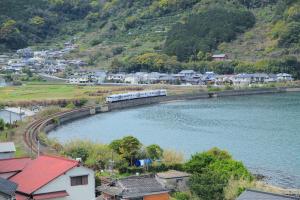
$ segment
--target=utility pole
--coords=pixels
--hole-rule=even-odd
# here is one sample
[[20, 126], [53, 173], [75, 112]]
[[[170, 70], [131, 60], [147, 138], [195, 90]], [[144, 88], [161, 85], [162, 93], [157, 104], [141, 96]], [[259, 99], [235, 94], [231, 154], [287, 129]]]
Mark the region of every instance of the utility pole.
[[38, 142], [38, 148], [37, 146], [38, 150], [37, 148], [38, 152], [36, 153], [38, 153], [37, 157], [41, 156], [40, 155], [40, 143], [38, 139], [37, 144]]

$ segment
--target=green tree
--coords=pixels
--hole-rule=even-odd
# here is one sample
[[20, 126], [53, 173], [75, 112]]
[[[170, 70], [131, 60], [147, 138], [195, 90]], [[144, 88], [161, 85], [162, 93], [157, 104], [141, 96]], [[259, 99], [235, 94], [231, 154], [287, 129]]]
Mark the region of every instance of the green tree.
[[224, 186], [225, 188], [227, 182], [226, 181], [222, 176], [222, 175], [215, 171], [208, 170], [201, 173], [197, 173], [192, 175], [190, 179], [190, 187], [191, 191], [201, 199], [204, 200], [223, 200], [224, 198]]
[[156, 160], [162, 158], [163, 154], [163, 150], [159, 145], [153, 144], [146, 147], [146, 149], [147, 153], [149, 157], [150, 158], [154, 160]]
[[1, 117], [0, 120], [0, 131], [3, 131], [5, 128], [5, 123], [3, 119]]
[[122, 139], [121, 147], [120, 150], [121, 154], [125, 159], [130, 161], [130, 164], [132, 167], [134, 159], [138, 154], [142, 145], [141, 145], [140, 141], [136, 138], [132, 136], [127, 136]]

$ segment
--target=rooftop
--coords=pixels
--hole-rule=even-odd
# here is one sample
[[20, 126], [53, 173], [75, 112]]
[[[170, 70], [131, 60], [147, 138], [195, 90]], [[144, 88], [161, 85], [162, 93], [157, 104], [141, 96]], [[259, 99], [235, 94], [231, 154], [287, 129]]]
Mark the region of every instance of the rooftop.
[[0, 173], [17, 172], [23, 170], [31, 161], [31, 159], [29, 158], [14, 158], [12, 159], [4, 159], [0, 160]]
[[101, 191], [108, 194], [113, 195], [120, 196], [123, 198], [132, 198], [141, 197], [152, 194], [168, 193], [168, 190], [161, 185], [155, 178], [154, 176], [150, 175], [145, 175], [141, 176], [134, 176], [121, 179], [117, 181], [113, 185], [109, 186], [104, 186], [97, 188]]
[[0, 153], [5, 153], [14, 152], [16, 151], [15, 146], [13, 142], [7, 142], [3, 143], [0, 143]]
[[0, 193], [2, 193], [9, 196], [14, 196], [17, 188], [17, 184], [2, 178], [0, 178]]
[[170, 171], [159, 173], [157, 173], [157, 175], [159, 178], [170, 179], [175, 178], [188, 177], [191, 175], [189, 174], [188, 173], [174, 170], [168, 170]]
[[28, 163], [22, 171], [16, 175], [9, 180], [18, 184], [19, 186], [17, 190], [22, 193], [31, 194], [50, 182], [51, 181], [60, 176], [71, 169], [79, 165], [77, 161], [59, 157], [53, 156], [47, 156], [43, 155]]
[[283, 195], [276, 194], [253, 190], [247, 190], [241, 194], [240, 197], [237, 198], [237, 200], [299, 200], [299, 198]]

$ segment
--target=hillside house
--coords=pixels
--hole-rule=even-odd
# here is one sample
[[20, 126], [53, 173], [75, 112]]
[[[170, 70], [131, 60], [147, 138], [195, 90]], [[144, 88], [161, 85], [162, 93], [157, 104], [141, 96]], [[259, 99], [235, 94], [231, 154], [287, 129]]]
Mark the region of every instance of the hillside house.
[[180, 192], [189, 190], [188, 189], [188, 183], [190, 175], [189, 173], [174, 170], [170, 170], [166, 172], [157, 173], [156, 175], [156, 179], [168, 189], [172, 191], [180, 191]]
[[1, 178], [0, 179], [0, 200], [15, 200], [17, 186], [18, 185], [14, 183], [5, 179]]
[[26, 158], [0, 160], [0, 175], [5, 175], [9, 181], [16, 183], [18, 186], [16, 193], [16, 200], [39, 200], [43, 199], [54, 200], [93, 200], [95, 197], [95, 179], [93, 171], [84, 167], [77, 161], [60, 157], [52, 156], [45, 156], [43, 155], [33, 160]]
[[15, 156], [16, 149], [15, 146], [13, 142], [7, 142], [3, 143], [0, 143], [0, 159], [4, 159], [16, 157]]
[[223, 61], [228, 60], [228, 56], [225, 54], [214, 54], [212, 57], [213, 60], [216, 61]]
[[169, 192], [162, 184], [158, 182], [154, 176], [150, 175], [145, 175], [143, 176], [134, 176], [121, 179], [113, 182], [107, 185], [104, 185], [97, 188], [102, 194], [97, 200], [117, 200], [121, 199], [132, 200], [170, 200]]

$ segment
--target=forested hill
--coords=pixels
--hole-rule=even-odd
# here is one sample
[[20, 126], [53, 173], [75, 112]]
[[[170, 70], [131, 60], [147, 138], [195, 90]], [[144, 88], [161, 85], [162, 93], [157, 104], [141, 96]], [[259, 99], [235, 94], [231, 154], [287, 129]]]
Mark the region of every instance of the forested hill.
[[240, 61], [231, 68], [226, 68], [227, 72], [238, 71], [281, 71], [277, 66], [288, 65], [285, 63], [292, 63], [293, 67], [299, 67], [296, 57], [300, 55], [300, 0], [295, 0], [0, 0], [0, 51], [14, 50], [28, 46], [46, 47], [45, 46], [57, 47], [74, 37], [80, 48], [69, 56], [80, 57], [85, 60], [91, 65], [114, 70], [131, 71], [145, 70], [152, 71], [175, 71], [181, 68], [215, 68], [216, 64], [210, 65], [210, 58], [213, 53], [227, 53], [230, 59]]

